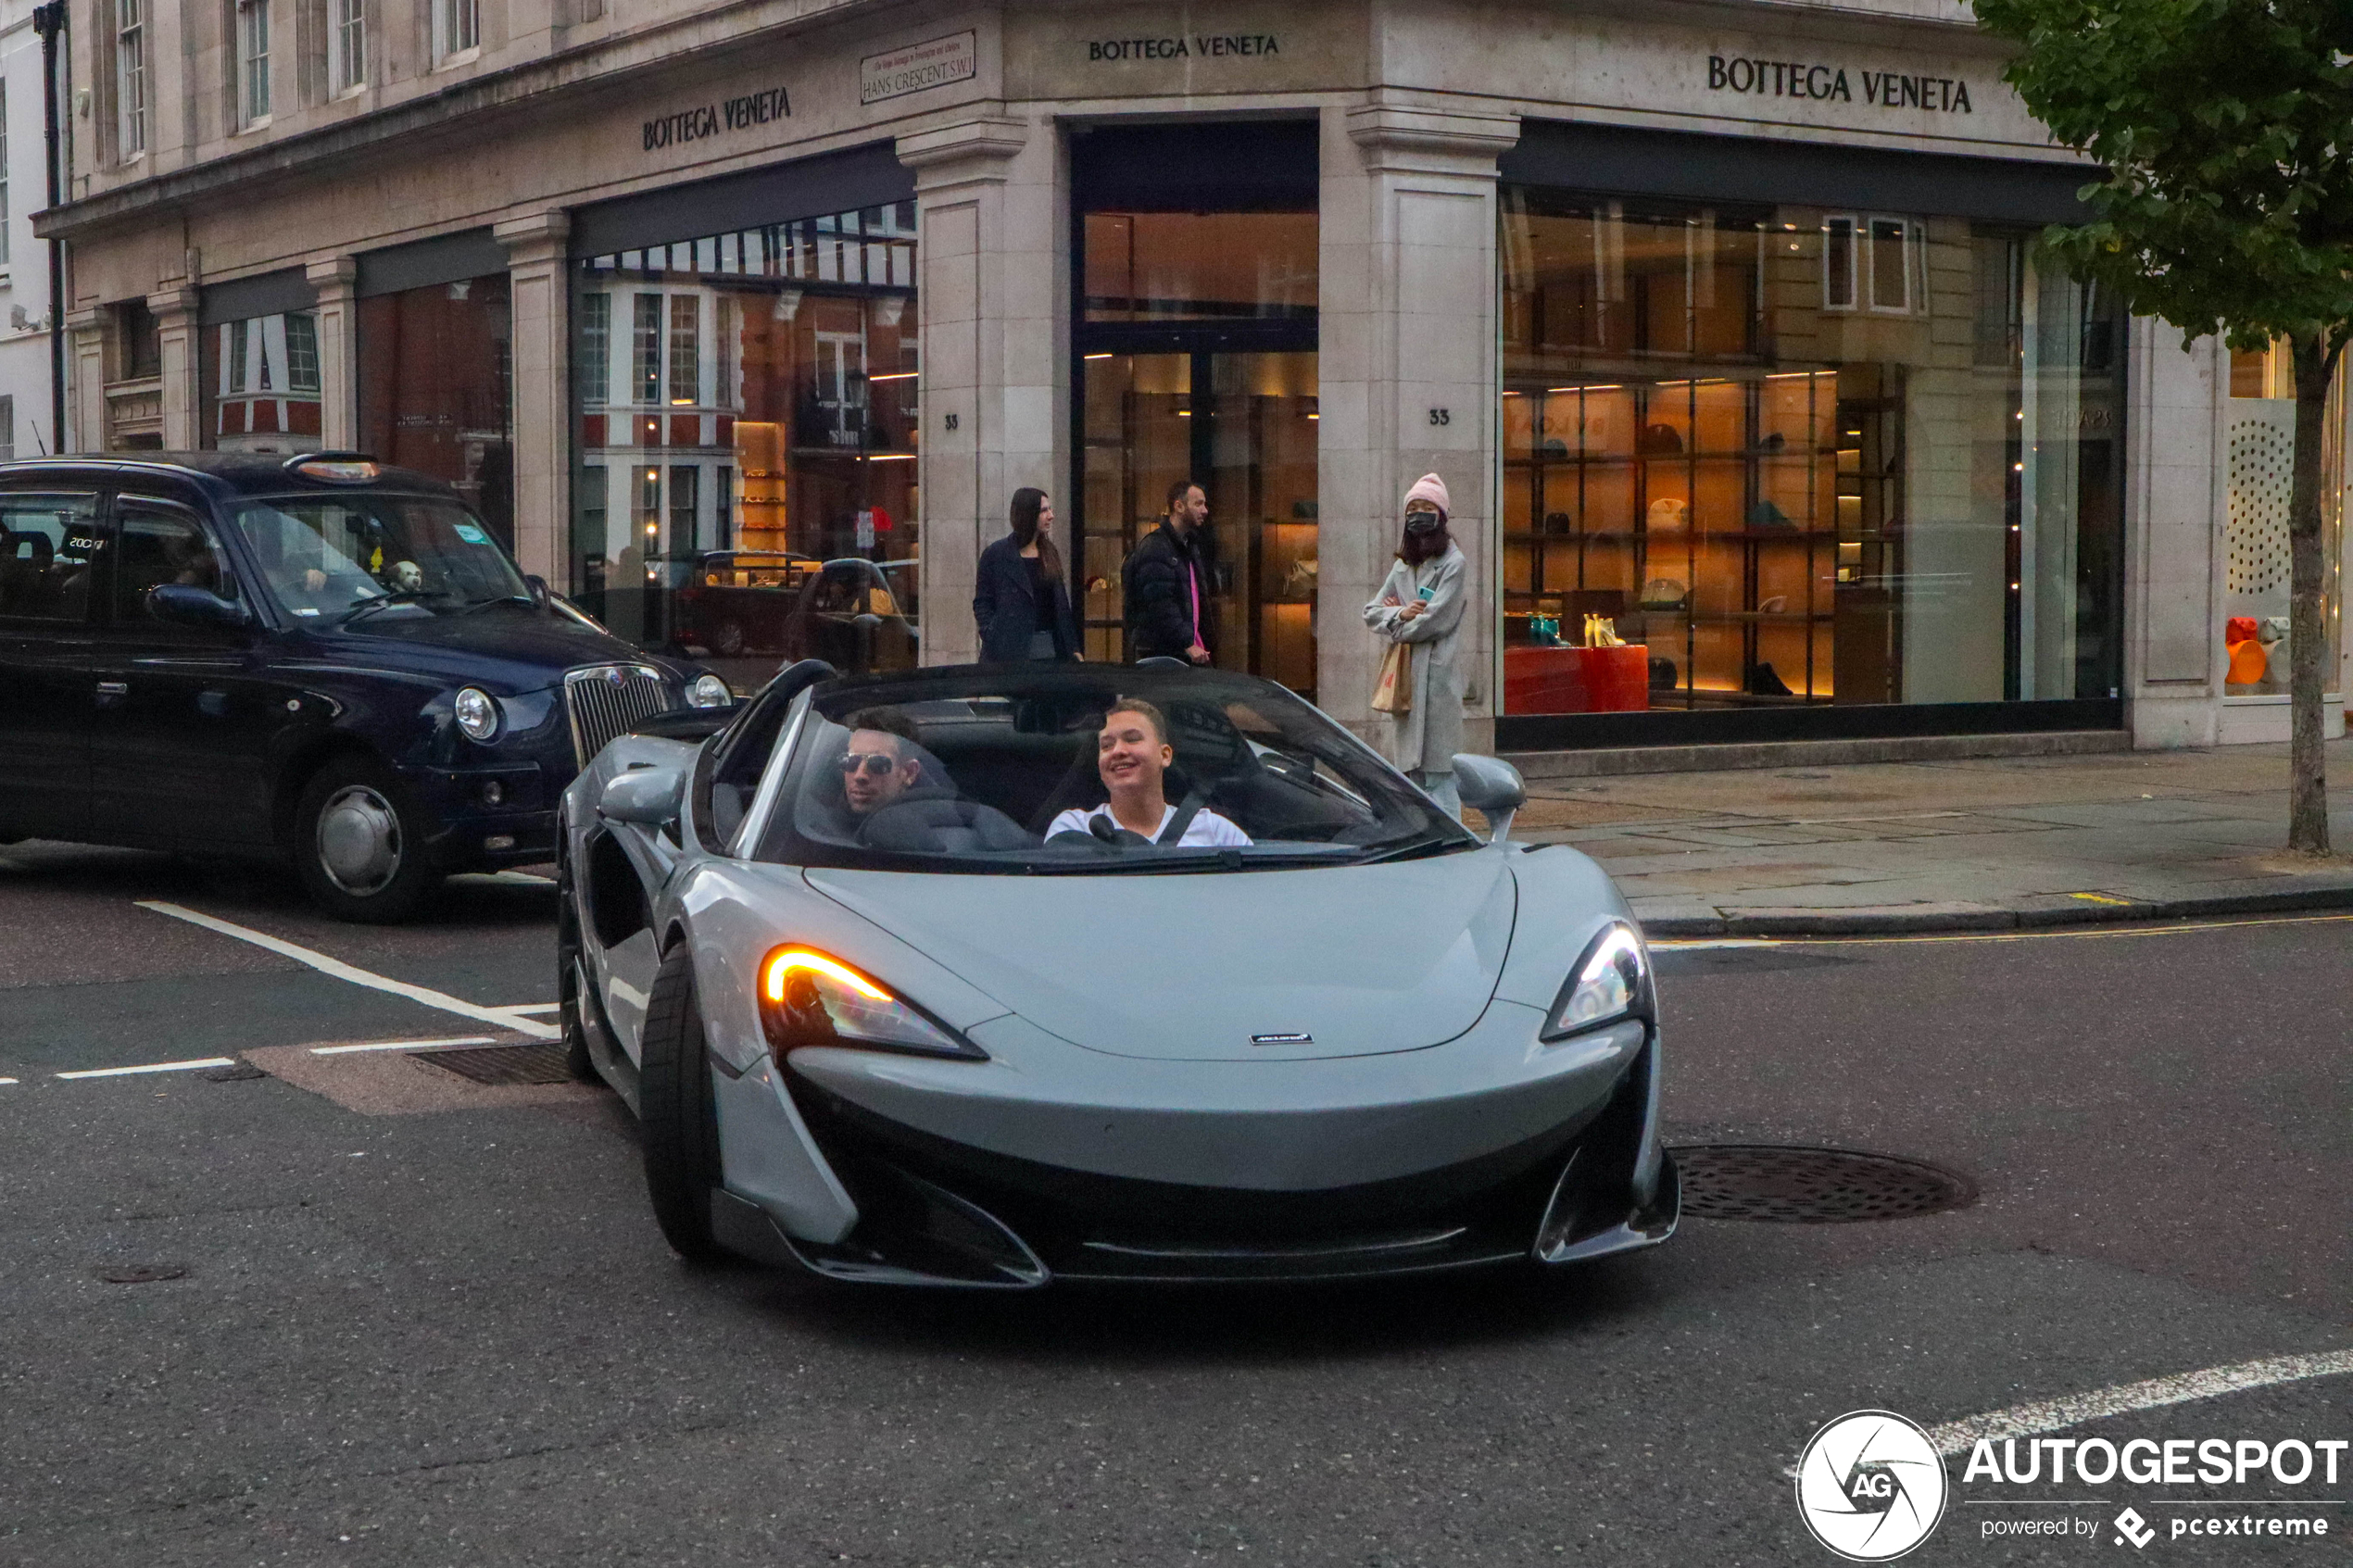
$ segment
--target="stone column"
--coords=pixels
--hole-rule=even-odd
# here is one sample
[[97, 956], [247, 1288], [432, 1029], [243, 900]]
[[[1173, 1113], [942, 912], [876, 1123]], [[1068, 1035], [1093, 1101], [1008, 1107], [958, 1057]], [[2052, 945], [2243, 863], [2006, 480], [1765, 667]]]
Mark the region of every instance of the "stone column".
[[308, 264], [304, 272], [317, 297], [315, 315], [321, 383], [321, 445], [330, 450], [351, 450], [359, 445], [356, 379], [357, 355], [356, 259], [346, 255]]
[[1374, 103], [1324, 114], [1320, 201], [1318, 700], [1326, 710], [1381, 746], [1393, 727], [1367, 707], [1382, 651], [1360, 618], [1392, 558], [1404, 489], [1427, 470], [1444, 479], [1451, 496], [1450, 532], [1470, 562], [1460, 663], [1466, 681], [1466, 746], [1491, 750], [1497, 684], [1496, 412], [1497, 158], [1520, 134], [1516, 118], [1402, 105], [1377, 94]]
[[[977, 659], [977, 633], [969, 609], [978, 551], [1006, 527], [1006, 503], [1013, 488], [1034, 484], [1059, 497], [1070, 467], [1066, 459], [1066, 259], [1057, 141], [1049, 129], [1019, 119], [985, 116], [900, 137], [897, 157], [915, 173], [920, 231], [920, 560], [924, 663], [963, 663]], [[1065, 537], [1062, 548], [1076, 552], [1080, 545]]]
[[2227, 470], [2222, 458], [2230, 368], [2219, 340], [2204, 339], [2183, 351], [2173, 330], [2147, 318], [2130, 322], [2125, 536], [2127, 570], [2124, 618], [2128, 722], [2136, 749], [2213, 746], [2219, 739], [2225, 655], [2218, 610], [2223, 564], [2220, 548], [2227, 507]]
[[107, 437], [105, 394], [108, 314], [102, 306], [69, 311], [64, 317], [69, 338], [69, 416], [72, 427], [58, 443], [59, 451], [95, 453], [107, 450]]
[[504, 221], [494, 226], [494, 235], [510, 255], [516, 558], [524, 571], [542, 575], [561, 593], [576, 586], [566, 582], [569, 535], [570, 408], [567, 278], [569, 216], [558, 209]]
[[161, 430], [163, 448], [171, 451], [191, 451], [200, 447], [201, 402], [199, 383], [198, 320], [199, 290], [195, 286], [184, 284], [146, 295], [146, 305], [158, 324]]

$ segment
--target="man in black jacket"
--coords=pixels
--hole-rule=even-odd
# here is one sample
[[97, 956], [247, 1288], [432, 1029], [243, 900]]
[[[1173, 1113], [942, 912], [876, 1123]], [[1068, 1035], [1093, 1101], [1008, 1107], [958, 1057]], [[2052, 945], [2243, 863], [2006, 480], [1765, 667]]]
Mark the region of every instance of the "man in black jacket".
[[1213, 661], [1204, 639], [1210, 585], [1201, 544], [1209, 511], [1202, 486], [1182, 479], [1170, 486], [1166, 514], [1161, 525], [1139, 543], [1123, 568], [1124, 608], [1127, 656], [1132, 661], [1152, 657], [1180, 658], [1202, 667]]

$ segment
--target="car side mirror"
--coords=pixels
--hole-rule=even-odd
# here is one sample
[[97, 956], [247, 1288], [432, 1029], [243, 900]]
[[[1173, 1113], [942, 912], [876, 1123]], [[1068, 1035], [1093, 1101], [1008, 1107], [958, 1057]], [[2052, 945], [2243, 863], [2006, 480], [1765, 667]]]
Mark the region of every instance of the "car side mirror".
[[537, 574], [525, 574], [524, 581], [529, 594], [535, 607], [544, 610], [550, 607], [550, 588], [545, 578]]
[[245, 607], [202, 587], [190, 584], [164, 583], [151, 589], [147, 597], [148, 611], [157, 620], [175, 624], [229, 630], [242, 629], [252, 624], [253, 616]]
[[643, 768], [629, 771], [608, 782], [598, 804], [598, 815], [608, 820], [660, 828], [679, 815], [686, 780], [685, 771], [673, 768]]
[[1496, 757], [1470, 754], [1456, 754], [1452, 760], [1458, 793], [1463, 804], [1479, 810], [1489, 821], [1491, 827], [1490, 842], [1500, 843], [1506, 838], [1513, 819], [1526, 802], [1526, 785], [1516, 768]]

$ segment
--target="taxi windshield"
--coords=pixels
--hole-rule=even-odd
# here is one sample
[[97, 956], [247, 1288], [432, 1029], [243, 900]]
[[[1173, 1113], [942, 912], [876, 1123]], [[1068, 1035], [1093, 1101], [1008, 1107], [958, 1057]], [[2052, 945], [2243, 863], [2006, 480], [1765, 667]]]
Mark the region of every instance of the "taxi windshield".
[[492, 603], [531, 601], [526, 583], [481, 521], [457, 503], [427, 496], [355, 492], [273, 498], [246, 504], [235, 512], [235, 521], [277, 598], [296, 617], [343, 621], [381, 608], [412, 614], [447, 614]]
[[1086, 666], [1015, 667], [962, 675], [851, 679], [821, 686], [792, 734], [774, 809], [754, 855], [789, 864], [1038, 875], [1253, 871], [1345, 865], [1476, 847], [1478, 841], [1356, 739], [1298, 696], [1270, 683], [1227, 672]]

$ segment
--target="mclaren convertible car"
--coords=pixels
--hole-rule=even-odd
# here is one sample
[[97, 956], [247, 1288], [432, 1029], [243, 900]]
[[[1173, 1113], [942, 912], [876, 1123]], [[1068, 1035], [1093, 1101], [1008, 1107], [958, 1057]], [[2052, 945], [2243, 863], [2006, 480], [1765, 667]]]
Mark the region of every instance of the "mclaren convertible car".
[[1658, 1136], [1660, 1038], [1644, 941], [1607, 876], [1574, 849], [1511, 842], [1519, 776], [1494, 759], [1457, 758], [1461, 793], [1491, 824], [1482, 842], [1347, 730], [1277, 684], [1220, 671], [1076, 664], [955, 668], [848, 678], [811, 660], [726, 713], [666, 715], [610, 742], [563, 795], [559, 981], [573, 1070], [606, 1080], [640, 1115], [651, 1207], [670, 1244], [690, 1259], [734, 1253], [854, 1282], [1014, 1289], [1063, 1280], [1214, 1281], [1340, 1278], [1504, 1264], [1553, 1267], [1659, 1243], [1676, 1227], [1680, 1185]]

